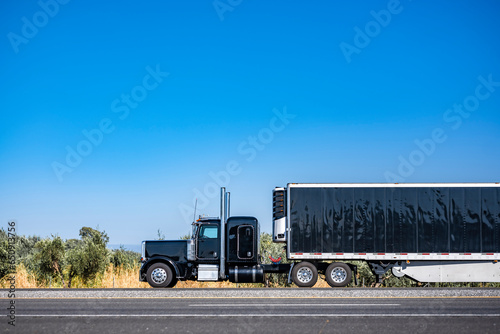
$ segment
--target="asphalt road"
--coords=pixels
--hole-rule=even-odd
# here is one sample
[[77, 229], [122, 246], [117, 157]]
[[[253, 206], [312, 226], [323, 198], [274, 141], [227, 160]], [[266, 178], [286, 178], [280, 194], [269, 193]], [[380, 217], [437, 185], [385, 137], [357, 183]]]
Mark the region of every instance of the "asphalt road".
[[[208, 333], [354, 333], [380, 333], [390, 331], [401, 333], [500, 333], [500, 300], [499, 296], [399, 297], [315, 297], [305, 298], [283, 297], [126, 297], [118, 296], [97, 298], [76, 297], [70, 298], [36, 298], [24, 297], [16, 300], [16, 327], [8, 326], [5, 317], [0, 326], [3, 332], [36, 333]], [[212, 289], [210, 295], [217, 294], [218, 289]], [[5, 298], [1, 303], [7, 306]]]

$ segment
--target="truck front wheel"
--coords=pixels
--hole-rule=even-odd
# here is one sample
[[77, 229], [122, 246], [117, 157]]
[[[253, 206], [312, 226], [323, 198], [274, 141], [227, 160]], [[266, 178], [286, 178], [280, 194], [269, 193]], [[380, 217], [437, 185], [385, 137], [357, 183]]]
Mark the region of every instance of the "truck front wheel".
[[172, 282], [175, 282], [171, 268], [167, 265], [163, 263], [155, 263], [148, 268], [147, 273], [147, 280], [150, 285], [154, 288], [159, 288], [172, 287]]
[[325, 273], [325, 277], [328, 284], [332, 287], [343, 287], [347, 286], [350, 282], [352, 277], [352, 270], [347, 264], [343, 263], [334, 262], [329, 265]]
[[316, 283], [318, 278], [318, 274], [317, 269], [312, 263], [308, 262], [301, 262], [293, 266], [292, 277], [293, 281], [297, 286], [302, 287], [313, 287]]

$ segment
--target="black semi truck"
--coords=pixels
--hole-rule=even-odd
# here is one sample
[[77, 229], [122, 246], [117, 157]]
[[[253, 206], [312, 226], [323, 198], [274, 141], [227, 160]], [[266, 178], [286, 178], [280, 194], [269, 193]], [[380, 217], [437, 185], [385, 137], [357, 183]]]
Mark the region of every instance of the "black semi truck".
[[500, 282], [500, 187], [499, 183], [387, 184], [309, 184], [292, 183], [283, 188], [275, 188], [273, 192], [273, 241], [284, 244], [290, 264], [279, 263], [263, 264], [259, 253], [259, 224], [256, 218], [244, 216], [229, 217], [229, 194], [222, 187], [220, 218], [201, 218], [193, 223], [192, 239], [187, 240], [165, 241], [143, 241], [140, 278], [154, 287], [173, 287], [178, 280], [219, 281], [227, 280], [238, 283], [263, 283], [266, 272], [287, 274], [289, 281], [300, 287], [311, 287], [316, 283], [320, 272], [331, 287], [347, 286], [356, 272], [356, 266], [347, 261], [366, 261], [379, 281], [389, 269], [397, 277], [407, 276], [421, 282]]

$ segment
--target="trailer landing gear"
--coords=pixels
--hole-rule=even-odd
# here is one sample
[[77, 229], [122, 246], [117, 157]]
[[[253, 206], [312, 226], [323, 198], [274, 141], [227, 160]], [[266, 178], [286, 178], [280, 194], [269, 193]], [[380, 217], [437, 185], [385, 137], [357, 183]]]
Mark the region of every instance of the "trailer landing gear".
[[376, 278], [376, 284], [379, 285], [383, 283], [383, 278], [382, 278], [385, 273], [395, 265], [393, 263], [389, 263], [385, 264], [381, 262], [377, 263], [373, 262], [368, 262], [369, 265], [373, 273], [375, 274]]

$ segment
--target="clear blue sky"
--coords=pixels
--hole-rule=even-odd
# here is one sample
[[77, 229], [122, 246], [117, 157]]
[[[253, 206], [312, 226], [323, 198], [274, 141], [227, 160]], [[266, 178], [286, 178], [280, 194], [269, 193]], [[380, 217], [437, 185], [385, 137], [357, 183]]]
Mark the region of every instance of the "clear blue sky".
[[232, 214], [257, 216], [264, 231], [271, 231], [271, 189], [294, 182], [500, 182], [500, 4], [496, 1], [236, 1], [93, 1], [69, 0], [7, 1], [0, 3], [0, 85], [0, 225], [15, 219], [20, 234], [76, 238], [82, 226], [98, 227], [108, 233], [111, 244], [139, 244], [141, 240], [154, 238], [158, 229], [173, 240], [189, 232], [194, 198], [198, 197], [198, 214], [218, 215], [218, 198], [210, 195], [214, 172], [232, 194]]

